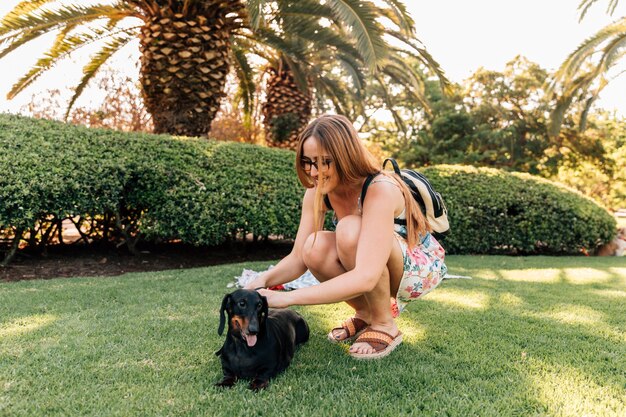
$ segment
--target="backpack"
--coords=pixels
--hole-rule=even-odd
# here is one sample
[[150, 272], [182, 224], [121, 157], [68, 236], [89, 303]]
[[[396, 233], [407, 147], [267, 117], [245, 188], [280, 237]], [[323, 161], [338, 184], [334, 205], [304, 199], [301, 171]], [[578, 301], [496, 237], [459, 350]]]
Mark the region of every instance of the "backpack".
[[[401, 170], [394, 159], [388, 158], [383, 163], [383, 170], [388, 161], [392, 164], [395, 173], [400, 176], [410, 189], [414, 198], [419, 205], [429, 224], [433, 230], [433, 236], [439, 240], [443, 239], [448, 233], [450, 228], [447, 213], [447, 209], [440, 193], [436, 192], [428, 180], [422, 173], [407, 169]], [[368, 176], [363, 186], [361, 194], [361, 204], [363, 204], [368, 187], [377, 174]], [[395, 224], [406, 225], [406, 220], [395, 220]]]

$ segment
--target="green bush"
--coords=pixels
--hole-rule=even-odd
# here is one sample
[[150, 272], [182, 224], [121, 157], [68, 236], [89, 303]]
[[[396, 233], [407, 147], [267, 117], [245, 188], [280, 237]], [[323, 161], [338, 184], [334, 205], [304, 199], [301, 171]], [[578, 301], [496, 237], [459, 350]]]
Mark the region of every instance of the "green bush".
[[55, 227], [65, 218], [81, 218], [91, 241], [101, 239], [124, 241], [132, 248], [138, 239], [155, 240], [177, 239], [195, 245], [214, 245], [251, 233], [258, 237], [277, 236], [294, 237], [297, 229], [302, 189], [294, 173], [292, 152], [236, 143], [143, 134], [131, 134], [105, 130], [81, 128], [54, 122], [7, 115], [0, 115], [0, 220], [0, 234], [11, 237], [16, 232], [33, 245], [45, 245], [53, 239]]
[[[211, 246], [252, 233], [256, 237], [280, 236], [294, 238], [298, 227], [303, 190], [294, 172], [293, 152], [237, 143], [143, 134], [133, 134], [77, 127], [54, 122], [0, 114], [0, 239], [42, 247], [54, 241], [62, 219], [78, 218], [86, 240], [127, 244], [132, 251], [138, 241], [178, 240], [190, 244]], [[526, 175], [505, 173], [501, 171], [454, 166], [437, 166], [422, 170], [443, 194], [449, 210], [452, 232], [443, 244], [450, 253], [566, 254], [592, 248], [611, 239], [615, 231], [615, 221], [607, 212], [588, 199], [543, 180]]]
[[527, 174], [511, 173], [495, 169], [460, 166], [438, 165], [421, 170], [444, 197], [449, 213], [451, 232], [443, 243], [448, 253], [463, 254], [576, 254], [611, 240], [615, 233], [616, 225], [614, 218], [605, 210], [588, 198], [557, 184]]

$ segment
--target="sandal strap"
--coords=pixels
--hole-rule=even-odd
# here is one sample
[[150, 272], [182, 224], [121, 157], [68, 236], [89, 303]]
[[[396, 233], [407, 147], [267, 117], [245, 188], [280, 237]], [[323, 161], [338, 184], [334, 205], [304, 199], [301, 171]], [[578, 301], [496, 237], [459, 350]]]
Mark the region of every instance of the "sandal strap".
[[388, 347], [400, 334], [400, 333], [394, 337], [387, 333], [382, 331], [372, 329], [368, 327], [368, 329], [361, 334], [356, 340], [355, 343], [367, 343], [377, 352], [381, 351]]
[[350, 317], [344, 321], [340, 327], [333, 328], [332, 331], [339, 330], [345, 330], [348, 338], [354, 336], [358, 332], [363, 329], [369, 325], [364, 321], [356, 317]]

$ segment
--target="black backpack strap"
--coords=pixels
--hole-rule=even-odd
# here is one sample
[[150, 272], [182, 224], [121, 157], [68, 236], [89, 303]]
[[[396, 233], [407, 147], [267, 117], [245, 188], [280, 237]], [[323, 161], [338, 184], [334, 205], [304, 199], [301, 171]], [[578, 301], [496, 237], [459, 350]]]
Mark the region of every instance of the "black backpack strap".
[[401, 176], [401, 171], [399, 167], [399, 166], [395, 160], [391, 158], [387, 158], [383, 163], [382, 168], [383, 166], [383, 171], [387, 162], [390, 162], [392, 164], [394, 171], [397, 175]]
[[329, 199], [328, 194], [324, 195], [324, 202], [326, 206], [329, 210], [333, 210], [332, 206]]
[[363, 207], [364, 201], [367, 191], [368, 188], [373, 179], [381, 173], [378, 173], [374, 174], [369, 174], [365, 181], [362, 188], [360, 200], [361, 207]]
[[[377, 174], [372, 174], [368, 176], [363, 186], [361, 194], [361, 206], [363, 206], [366, 193], [369, 186], [372, 181], [376, 176], [381, 173], [375, 173]], [[384, 161], [382, 166], [384, 171], [385, 165], [389, 162], [393, 165], [394, 171], [397, 175], [401, 176], [401, 172], [399, 167], [396, 161], [392, 158], [388, 158]]]

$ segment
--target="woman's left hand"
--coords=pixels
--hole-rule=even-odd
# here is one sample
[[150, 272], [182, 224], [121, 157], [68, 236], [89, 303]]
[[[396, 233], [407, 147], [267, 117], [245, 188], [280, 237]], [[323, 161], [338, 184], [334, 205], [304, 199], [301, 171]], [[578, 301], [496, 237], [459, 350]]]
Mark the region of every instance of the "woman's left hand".
[[258, 292], [261, 296], [266, 297], [269, 307], [276, 308], [285, 308], [290, 306], [291, 304], [289, 300], [289, 292], [274, 291], [265, 289], [259, 289]]

